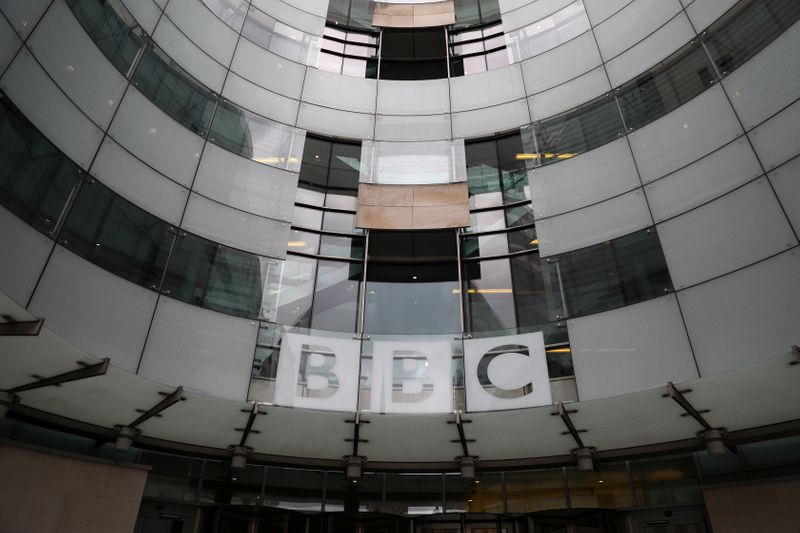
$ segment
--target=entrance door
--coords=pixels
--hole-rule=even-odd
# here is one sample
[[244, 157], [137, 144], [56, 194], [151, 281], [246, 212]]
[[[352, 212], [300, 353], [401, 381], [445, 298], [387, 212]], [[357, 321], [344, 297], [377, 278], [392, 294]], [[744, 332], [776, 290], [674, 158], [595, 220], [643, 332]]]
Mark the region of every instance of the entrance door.
[[632, 514], [633, 533], [709, 533], [710, 529], [707, 525], [706, 515], [704, 509], [680, 509], [676, 510], [655, 511]]

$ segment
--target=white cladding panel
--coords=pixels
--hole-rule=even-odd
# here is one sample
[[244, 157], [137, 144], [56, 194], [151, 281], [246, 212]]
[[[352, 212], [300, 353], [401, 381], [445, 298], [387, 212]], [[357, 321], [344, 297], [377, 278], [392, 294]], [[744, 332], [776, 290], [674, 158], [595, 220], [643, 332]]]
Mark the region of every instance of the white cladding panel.
[[733, 105], [744, 125], [748, 130], [774, 114], [800, 97], [800, 55], [797, 50], [800, 39], [800, 24], [795, 24], [768, 46], [736, 70], [722, 82], [730, 97]]
[[[208, 55], [185, 35], [166, 17], [162, 17], [155, 31], [152, 36], [154, 41], [164, 50], [169, 57], [203, 84], [218, 93], [221, 89], [225, 78], [226, 70], [223, 66]], [[199, 10], [204, 8], [198, 6]]]
[[31, 311], [38, 316], [44, 316], [49, 328], [75, 346], [98, 358], [109, 357], [113, 365], [131, 372], [136, 370], [156, 303], [157, 293], [129, 282], [81, 258], [57, 245], [30, 304]]
[[797, 133], [797, 125], [800, 121], [800, 102], [799, 100], [749, 133], [749, 137], [764, 167], [769, 171], [786, 161], [800, 154], [800, 137]]
[[664, 175], [700, 158], [741, 135], [742, 129], [725, 95], [719, 86], [714, 86], [668, 114], [628, 135], [642, 179], [646, 183]]
[[535, 1], [525, 0], [499, 0], [499, 5], [502, 16], [505, 33], [549, 16], [561, 9], [572, 3], [575, 0], [539, 0]]
[[171, 0], [167, 5], [165, 13], [178, 28], [184, 33], [206, 53], [225, 66], [229, 66], [238, 36], [236, 32], [218, 18], [208, 9], [198, 4], [198, 0]]
[[173, 224], [179, 224], [187, 199], [189, 190], [161, 174], [141, 161], [119, 145], [110, 137], [106, 137], [90, 170], [91, 175], [120, 195], [155, 216]]
[[530, 112], [534, 120], [547, 118], [578, 106], [609, 91], [610, 87], [606, 74], [602, 67], [597, 67], [587, 73], [542, 92], [529, 98]]
[[447, 114], [440, 115], [405, 116], [397, 115], [376, 115], [375, 139], [381, 141], [435, 141], [448, 139], [452, 137], [451, 115]]
[[699, 33], [716, 20], [737, 2], [737, 0], [695, 0], [690, 3], [684, 0], [684, 4], [689, 3], [686, 10], [693, 25], [697, 31]]
[[747, 139], [743, 136], [701, 159], [675, 172], [648, 184], [644, 189], [656, 222], [672, 217], [720, 196], [725, 193], [752, 180], [761, 174], [761, 168]]
[[184, 229], [225, 245], [258, 254], [273, 257], [284, 257], [290, 229], [289, 223], [250, 214], [216, 202], [192, 192], [189, 199], [182, 224]]
[[769, 179], [772, 184], [779, 199], [796, 233], [800, 233], [800, 157], [797, 157], [769, 174]]
[[797, 241], [766, 178], [762, 177], [711, 202], [658, 225], [658, 232], [675, 289], [679, 289], [690, 286], [737, 269], [797, 245]]
[[593, 26], [596, 26], [623, 8], [633, 0], [584, 0], [585, 8], [587, 11]]
[[683, 324], [675, 296], [671, 294], [614, 310], [569, 320], [567, 322], [576, 381], [581, 401], [613, 396], [664, 385], [669, 381], [685, 381], [699, 378], [686, 331]]
[[0, 72], [4, 71], [15, 55], [22, 44], [21, 40], [11, 26], [4, 17], [0, 17]]
[[197, 307], [162, 296], [159, 300], [145, 348], [139, 373], [145, 377], [173, 385], [180, 385], [220, 398], [245, 400], [250, 377], [258, 327], [256, 322], [246, 319], [237, 318]]
[[122, 0], [122, 2], [137, 22], [147, 34], [151, 34], [155, 27], [161, 15], [161, 10], [157, 4], [153, 1], [131, 0]]
[[540, 252], [543, 257], [578, 249], [634, 232], [653, 224], [642, 190], [638, 189], [585, 208], [538, 221], [537, 228]]
[[678, 0], [635, 0], [607, 20], [594, 28], [595, 33], [602, 55], [607, 60], [615, 57], [655, 31], [683, 9]]
[[107, 128], [128, 82], [100, 51], [62, 0], [56, 0], [42, 19], [28, 42], [29, 47], [50, 76], [78, 107], [103, 129]]
[[372, 139], [375, 125], [375, 114], [355, 113], [318, 106], [306, 103], [301, 103], [297, 122], [297, 126], [313, 132], [351, 139]]
[[165, 114], [134, 88], [130, 86], [109, 129], [109, 135], [143, 161], [168, 177], [187, 187], [191, 184], [204, 142], [202, 138], [194, 134]]
[[459, 442], [451, 442], [459, 437], [451, 414], [440, 414], [436, 415], [426, 414], [413, 415], [395, 414], [370, 414], [363, 419], [369, 422], [361, 426], [360, 435], [367, 441], [359, 446], [359, 450], [372, 461], [409, 461], [418, 462], [451, 461], [463, 453]]
[[616, 87], [634, 78], [662, 60], [694, 38], [695, 33], [686, 15], [682, 13], [672, 19], [652, 34], [606, 64], [612, 86]]
[[7, 70], [0, 81], [0, 87], [31, 122], [56, 146], [82, 168], [87, 168], [101, 141], [103, 134], [64, 94], [52, 81], [38, 64], [27, 49], [22, 49]]
[[23, 1], [15, 0], [6, 0], [0, 3], [0, 9], [5, 15], [22, 38], [26, 38], [30, 32], [36, 25], [42, 15], [50, 4], [50, 0], [27, 0]]
[[678, 297], [702, 377], [762, 362], [775, 354], [788, 353], [800, 334], [800, 279], [800, 253], [795, 249], [711, 281], [679, 292]]
[[377, 82], [376, 80], [343, 75], [313, 68], [308, 70], [305, 78], [302, 96], [303, 101], [322, 106], [354, 112], [375, 113]]
[[448, 79], [439, 79], [437, 80], [382, 80], [378, 81], [377, 98], [377, 114], [408, 115], [441, 114], [450, 112], [450, 101]]
[[240, 39], [231, 66], [231, 70], [239, 74], [250, 81], [270, 90], [291, 98], [299, 99], [302, 90], [306, 67], [272, 53], [245, 39]]
[[[275, 406], [261, 406], [260, 411], [265, 411], [265, 416], [258, 415], [253, 427], [261, 433], [252, 432], [246, 444], [253, 447], [260, 453], [289, 456], [341, 460], [344, 456], [352, 453], [352, 442], [347, 441], [353, 437], [353, 424], [348, 422], [353, 420], [353, 413], [337, 413], [304, 409], [297, 409]], [[320, 495], [323, 487], [319, 486]]]
[[627, 141], [622, 138], [578, 156], [558, 163], [536, 168], [528, 171], [533, 210], [536, 218], [548, 217], [583, 207], [625, 192], [641, 185]]
[[587, 32], [558, 47], [522, 62], [521, 67], [527, 94], [534, 94], [553, 87], [577, 77], [593, 69], [601, 64], [601, 59], [592, 32]]
[[493, 134], [522, 126], [530, 123], [530, 117], [525, 98], [511, 102], [491, 107], [457, 113], [452, 114], [453, 134], [455, 138], [467, 138]]
[[43, 235], [8, 211], [4, 207], [0, 207], [0, 248], [3, 252], [0, 256], [0, 290], [21, 305], [25, 305], [32, 293], [41, 272], [44, 267], [54, 243], [47, 237]]
[[462, 111], [492, 106], [493, 105], [523, 98], [525, 94], [525, 88], [523, 82], [522, 72], [519, 64], [512, 64], [504, 67], [472, 75], [459, 76], [450, 79], [450, 97], [453, 111]]
[[209, 144], [205, 148], [193, 187], [195, 191], [227, 205], [253, 214], [289, 221], [292, 216], [298, 178], [298, 174], [245, 159], [215, 145]]
[[295, 124], [299, 107], [299, 101], [266, 89], [243, 78], [231, 71], [228, 75], [222, 94], [224, 98], [228, 99], [245, 108], [270, 119], [290, 125]]

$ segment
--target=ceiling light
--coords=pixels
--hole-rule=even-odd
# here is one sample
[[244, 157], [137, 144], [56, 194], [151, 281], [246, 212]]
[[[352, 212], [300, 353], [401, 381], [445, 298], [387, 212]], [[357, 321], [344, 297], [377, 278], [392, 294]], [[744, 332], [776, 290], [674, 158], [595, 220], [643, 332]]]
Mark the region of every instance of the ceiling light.
[[287, 245], [289, 247], [302, 247], [306, 245], [306, 242], [304, 241], [289, 241]]

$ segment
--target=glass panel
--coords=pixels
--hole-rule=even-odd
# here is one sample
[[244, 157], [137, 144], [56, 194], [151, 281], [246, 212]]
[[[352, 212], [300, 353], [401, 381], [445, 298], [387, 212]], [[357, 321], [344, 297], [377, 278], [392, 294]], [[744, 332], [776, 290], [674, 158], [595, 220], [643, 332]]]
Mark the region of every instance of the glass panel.
[[320, 237], [318, 234], [292, 229], [290, 235], [287, 245], [287, 250], [290, 251], [311, 254], [316, 254], [319, 246]]
[[504, 472], [509, 513], [522, 513], [553, 509], [562, 509], [566, 507], [565, 491], [563, 477], [561, 469], [543, 470], [511, 472]]
[[66, 0], [67, 4], [93, 41], [120, 73], [126, 76], [133, 63], [139, 50], [143, 47], [147, 37], [120, 0], [108, 0], [104, 2], [99, 2], [91, 0]]
[[498, 191], [500, 190], [500, 177], [496, 141], [485, 141], [465, 144], [465, 156], [469, 194], [472, 195]]
[[205, 135], [209, 127], [216, 103], [216, 95], [179, 66], [159, 47], [152, 43], [144, 51], [133, 77], [133, 83], [147, 98], [168, 115], [198, 135]]
[[427, 184], [460, 182], [466, 180], [465, 146], [462, 139], [452, 141], [404, 142], [363, 141], [362, 146], [359, 181], [366, 183], [395, 184]]
[[702, 504], [703, 498], [696, 472], [694, 462], [691, 455], [682, 456], [664, 457], [634, 461], [630, 463], [634, 478], [635, 488], [639, 495], [639, 505], [644, 506]]
[[[505, 212], [506, 220], [507, 225], [509, 228], [522, 225], [533, 224], [534, 222], [534, 215], [530, 204], [523, 205], [507, 208]], [[538, 242], [530, 244], [538, 245]]]
[[273, 467], [268, 467], [264, 506], [276, 507], [301, 511], [320, 511], [323, 494], [325, 472]]
[[506, 34], [506, 42], [513, 62], [518, 62], [542, 53], [555, 47], [581, 34], [590, 29], [590, 24], [582, 1], [577, 1], [549, 16]]
[[301, 163], [300, 156], [304, 141], [305, 132], [278, 123], [234, 105], [226, 101], [221, 101], [214, 118], [208, 140], [232, 152], [261, 163], [293, 171], [299, 171]]
[[238, 32], [242, 25], [246, 12], [246, 4], [238, 0], [202, 0], [204, 4], [224, 22], [230, 27]]
[[312, 328], [320, 330], [350, 332], [355, 331], [359, 293], [360, 282], [363, 277], [363, 267], [362, 263], [356, 263], [320, 260], [318, 266], [312, 316]]
[[643, 230], [626, 236], [548, 259], [552, 278], [556, 283], [560, 278], [566, 300], [569, 316], [580, 316], [608, 310], [659, 296], [672, 290], [672, 284], [657, 234], [651, 230]]
[[67, 218], [59, 238], [64, 246], [88, 260], [117, 275], [142, 286], [153, 288], [158, 286], [165, 267], [173, 236], [170, 225], [130, 203], [93, 179], [89, 179], [83, 185]]
[[442, 493], [443, 486], [442, 474], [386, 474], [386, 509], [398, 514], [418, 515], [439, 513], [443, 510]]
[[518, 325], [520, 327], [528, 327], [547, 323], [558, 318], [562, 311], [560, 292], [556, 289], [557, 281], [542, 264], [537, 253], [532, 253], [510, 258], [511, 271]]
[[732, 72], [792, 25], [800, 18], [800, 4], [795, 0], [766, 0], [760, 1], [740, 2], [724, 16], [707, 30], [708, 36], [705, 42], [712, 57], [723, 75]]
[[367, 273], [366, 316], [365, 331], [372, 333], [399, 334], [421, 334], [454, 333], [460, 330], [459, 308], [458, 273], [456, 262], [450, 263], [428, 263], [410, 264], [370, 263]]
[[299, 206], [295, 204], [293, 218], [293, 223], [298, 226], [317, 230], [321, 229], [323, 211]]
[[496, 331], [512, 329], [516, 327], [517, 323], [509, 259], [492, 260], [464, 263], [463, 272], [471, 329], [473, 331]]
[[584, 472], [572, 467], [566, 469], [571, 504], [572, 508], [628, 508], [633, 506], [633, 495], [627, 468], [625, 463], [599, 463], [595, 471]]
[[278, 305], [276, 322], [291, 326], [310, 327], [312, 298], [314, 291], [314, 280], [317, 263], [315, 259], [289, 255], [284, 262], [277, 297]]
[[242, 35], [263, 48], [292, 61], [304, 64], [315, 64], [318, 52], [321, 47], [322, 37], [311, 35], [276, 20], [253, 6], [250, 6], [242, 31]]
[[363, 259], [364, 255], [364, 238], [353, 238], [334, 235], [322, 235], [320, 246], [320, 255], [327, 256], [331, 256], [344, 257], [356, 259]]
[[[451, 505], [451, 496], [455, 496], [452, 502], [457, 504], [466, 497], [466, 511], [473, 513], [504, 513], [503, 494], [503, 482], [501, 473], [486, 472], [478, 474], [475, 480], [457, 480], [451, 477], [447, 478], [448, 483], [447, 504], [449, 510]], [[452, 485], [455, 489], [451, 495], [450, 489]]]
[[342, 213], [330, 211], [326, 211], [324, 215], [323, 224], [323, 230], [347, 233], [353, 233], [355, 222], [355, 215], [348, 213]]
[[604, 96], [571, 111], [534, 123], [534, 129], [538, 143], [539, 153], [533, 159], [546, 164], [569, 158], [607, 143], [623, 135], [624, 130], [617, 105], [613, 97]]
[[177, 239], [163, 287], [173, 297], [188, 303], [229, 314], [250, 318], [269, 318], [274, 316], [274, 292], [282, 262], [218, 244], [190, 233]]
[[622, 86], [619, 91], [618, 96], [626, 126], [630, 129], [636, 129], [664, 115], [688, 101], [715, 82], [715, 74], [706, 54], [701, 45], [690, 44], [677, 52], [655, 67]]
[[[365, 473], [356, 484], [343, 474], [338, 472], [329, 471], [327, 475], [325, 511], [330, 512], [344, 511], [349, 512], [381, 512], [384, 507], [382, 502], [383, 496], [383, 474], [373, 474]], [[352, 528], [344, 529], [340, 531], [353, 531], [357, 529], [357, 524], [353, 524]]]
[[508, 241], [507, 234], [503, 233], [475, 236], [468, 235], [463, 238], [462, 243], [462, 257], [467, 258], [482, 256], [504, 255], [508, 253]]
[[0, 159], [4, 162], [0, 171], [0, 203], [17, 216], [41, 232], [46, 233], [51, 230], [57, 221], [71, 191], [79, 179], [78, 167], [64, 155], [42, 135], [6, 97], [0, 95]]

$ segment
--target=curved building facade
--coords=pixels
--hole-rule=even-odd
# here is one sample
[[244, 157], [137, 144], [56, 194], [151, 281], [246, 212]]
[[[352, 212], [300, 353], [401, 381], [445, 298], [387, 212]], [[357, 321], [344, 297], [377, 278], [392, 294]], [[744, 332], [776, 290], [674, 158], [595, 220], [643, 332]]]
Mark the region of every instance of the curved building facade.
[[800, 6], [789, 0], [542, 0], [373, 2], [368, 0], [33, 0], [0, 2], [0, 334], [0, 433], [6, 446], [27, 442], [152, 467], [136, 531], [155, 531], [170, 519], [182, 531], [500, 530], [648, 531], [652, 525], [725, 530], [735, 496], [720, 494], [736, 483], [796, 475], [800, 357], [800, 62]]

